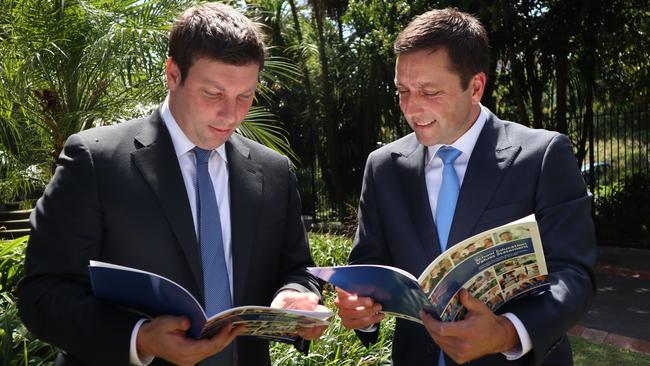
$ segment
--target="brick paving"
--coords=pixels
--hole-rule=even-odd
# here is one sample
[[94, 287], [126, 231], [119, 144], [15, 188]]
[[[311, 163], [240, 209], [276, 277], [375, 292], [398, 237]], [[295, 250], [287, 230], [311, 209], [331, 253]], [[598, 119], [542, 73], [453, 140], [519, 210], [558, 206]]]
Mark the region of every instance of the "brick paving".
[[598, 272], [604, 273], [617, 276], [628, 277], [643, 280], [650, 280], [650, 271], [646, 270], [632, 269], [617, 267], [610, 265], [603, 264], [597, 265], [594, 269]]
[[620, 348], [632, 351], [634, 351], [650, 355], [650, 341], [643, 340], [616, 334], [610, 333], [609, 332], [585, 327], [581, 325], [577, 325], [569, 330], [568, 334], [571, 336], [576, 336], [584, 338], [594, 343], [611, 345]]
[[[595, 343], [612, 345], [619, 348], [642, 353], [650, 355], [650, 341], [642, 339], [614, 333], [604, 330], [592, 328], [579, 324], [570, 329], [568, 334], [572, 336], [578, 336]], [[633, 269], [620, 266], [620, 264], [613, 265], [600, 263], [595, 267], [595, 271], [598, 273], [630, 280], [638, 280], [645, 281], [650, 280], [650, 270], [644, 269]], [[650, 323], [639, 320], [641, 327], [649, 327]]]

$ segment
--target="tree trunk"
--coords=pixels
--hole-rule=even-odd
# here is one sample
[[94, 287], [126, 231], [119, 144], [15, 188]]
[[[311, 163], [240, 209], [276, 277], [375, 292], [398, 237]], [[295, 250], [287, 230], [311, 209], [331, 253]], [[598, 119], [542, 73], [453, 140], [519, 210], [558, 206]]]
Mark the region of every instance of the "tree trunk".
[[495, 103], [494, 91], [496, 79], [496, 73], [497, 57], [494, 56], [490, 58], [490, 62], [487, 78], [487, 82], [482, 100], [483, 105], [495, 113], [498, 113], [495, 107], [496, 101]]
[[[317, 209], [316, 189], [315, 178], [315, 170], [317, 167], [317, 160], [322, 164], [328, 162], [322, 149], [318, 138], [319, 134], [319, 124], [317, 124], [318, 115], [316, 101], [311, 89], [311, 79], [305, 57], [299, 57], [302, 73], [301, 77], [303, 86], [307, 97], [307, 108], [310, 130], [311, 149], [310, 150], [312, 158], [312, 201], [314, 205], [314, 210]], [[290, 5], [293, 21], [293, 26], [299, 43], [302, 48], [303, 42], [303, 38], [298, 15], [294, 0], [288, 0]], [[314, 212], [313, 222], [317, 221], [316, 212]], [[316, 160], [316, 155], [319, 158]], [[328, 169], [323, 168], [324, 171]]]
[[561, 45], [557, 48], [556, 59], [556, 110], [555, 127], [557, 131], [564, 134], [568, 134], [567, 117], [566, 119], [567, 109], [567, 93], [568, 71], [568, 54], [566, 46], [563, 40]]
[[513, 92], [515, 97], [518, 115], [518, 122], [525, 126], [530, 126], [530, 124], [526, 107], [526, 79], [520, 62], [517, 58], [515, 52], [511, 47], [510, 52], [510, 61], [512, 65], [512, 72]]
[[538, 76], [536, 59], [534, 50], [529, 48], [526, 53], [525, 58], [526, 76], [527, 74], [528, 85], [530, 89], [531, 103], [531, 107], [533, 114], [533, 128], [543, 128], [543, 121], [542, 100], [543, 86]]
[[[597, 38], [596, 34], [598, 30], [596, 25], [599, 21], [599, 0], [594, 3], [589, 3], [589, 7], [587, 14], [584, 36], [585, 47], [586, 49], [584, 75], [585, 84], [586, 88], [585, 93], [585, 112], [582, 129], [581, 137], [577, 153], [578, 164], [581, 165], [585, 158], [588, 150], [590, 162], [594, 163], [594, 156], [593, 147], [594, 143], [593, 136], [593, 121], [594, 117], [593, 106], [595, 82], [595, 77], [596, 47]], [[588, 183], [592, 190], [595, 188], [594, 175], [592, 174]], [[586, 149], [588, 140], [590, 148]]]
[[337, 152], [338, 145], [337, 136], [337, 125], [336, 110], [332, 95], [331, 86], [329, 82], [329, 64], [326, 52], [326, 44], [323, 25], [323, 21], [324, 15], [321, 0], [311, 0], [317, 31], [319, 55], [321, 70], [321, 77], [320, 77], [325, 118], [326, 120], [324, 125], [326, 134], [327, 158], [329, 165], [329, 179], [327, 179], [328, 186], [333, 202], [339, 204], [343, 203], [343, 194], [340, 183], [341, 179], [340, 165]]

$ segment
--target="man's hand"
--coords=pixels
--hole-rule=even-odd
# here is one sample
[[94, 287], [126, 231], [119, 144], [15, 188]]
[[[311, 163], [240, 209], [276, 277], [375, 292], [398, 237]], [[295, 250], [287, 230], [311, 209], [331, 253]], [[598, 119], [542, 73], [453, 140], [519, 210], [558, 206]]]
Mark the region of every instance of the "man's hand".
[[456, 362], [460, 364], [476, 359], [488, 354], [510, 351], [520, 346], [519, 337], [512, 323], [505, 317], [496, 315], [481, 301], [469, 295], [470, 294], [463, 288], [460, 293], [460, 301], [467, 308], [468, 312], [464, 320], [455, 322], [439, 322], [421, 310], [420, 315], [429, 334], [442, 350]]
[[206, 358], [221, 351], [227, 346], [244, 330], [243, 326], [232, 327], [232, 325], [228, 325], [222, 328], [219, 333], [208, 339], [197, 340], [187, 337], [185, 333], [190, 328], [190, 321], [186, 317], [168, 316], [162, 316], [143, 323], [139, 330], [136, 341], [138, 356], [152, 356], [161, 358], [178, 365], [194, 365]]
[[[319, 304], [319, 297], [313, 293], [304, 293], [291, 290], [283, 290], [277, 294], [271, 304], [271, 307], [276, 308], [315, 311], [328, 311], [328, 309], [322, 305]], [[308, 340], [314, 340], [320, 338], [328, 326], [317, 326], [315, 327], [302, 327], [297, 330], [297, 334], [302, 338]]]
[[381, 305], [376, 303], [370, 297], [359, 297], [355, 294], [351, 294], [339, 288], [336, 288], [337, 293], [337, 297], [334, 302], [339, 309], [338, 314], [342, 321], [342, 324], [348, 329], [360, 329], [367, 328], [372, 325], [378, 323], [384, 319], [384, 315], [381, 311]]

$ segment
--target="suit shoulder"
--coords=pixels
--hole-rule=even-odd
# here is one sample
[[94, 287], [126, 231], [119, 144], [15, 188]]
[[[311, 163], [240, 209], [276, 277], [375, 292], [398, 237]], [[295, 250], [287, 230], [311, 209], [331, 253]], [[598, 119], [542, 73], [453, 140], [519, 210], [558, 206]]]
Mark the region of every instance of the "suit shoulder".
[[130, 142], [135, 135], [141, 130], [143, 125], [147, 120], [147, 118], [140, 118], [110, 125], [96, 127], [79, 132], [73, 135], [79, 138], [84, 142], [88, 142], [92, 141], [97, 142], [102, 142], [102, 146], [106, 144], [111, 145], [118, 143], [126, 139]]
[[420, 145], [414, 133], [411, 133], [385, 145], [375, 150], [370, 153], [368, 159], [371, 160], [382, 161], [390, 158], [394, 154], [400, 154], [407, 155], [415, 151]]
[[244, 148], [248, 150], [251, 158], [264, 164], [280, 164], [288, 166], [288, 159], [287, 157], [272, 149], [259, 143], [238, 134], [231, 134], [230, 141], [234, 148], [239, 149]]
[[563, 145], [571, 146], [571, 142], [567, 136], [556, 131], [552, 131], [543, 129], [536, 129], [521, 125], [521, 124], [509, 121], [499, 121], [494, 124], [501, 124], [509, 142], [512, 144], [520, 146], [528, 151], [542, 153], [548, 149], [553, 143], [559, 142]]
[[525, 126], [515, 122], [509, 121], [500, 121], [503, 125], [508, 134], [508, 136], [513, 142], [540, 141], [549, 142], [555, 138], [561, 135], [559, 132], [542, 129], [536, 129]]

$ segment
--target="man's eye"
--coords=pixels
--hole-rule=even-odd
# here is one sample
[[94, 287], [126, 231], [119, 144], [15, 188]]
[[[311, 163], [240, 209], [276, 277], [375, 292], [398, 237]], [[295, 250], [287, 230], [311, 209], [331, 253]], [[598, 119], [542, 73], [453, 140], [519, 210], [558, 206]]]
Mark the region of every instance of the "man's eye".
[[222, 94], [220, 93], [211, 93], [207, 92], [205, 93], [206, 97], [207, 97], [211, 99], [218, 99], [222, 97]]
[[396, 95], [401, 96], [408, 94], [409, 91], [407, 90], [397, 90], [396, 93]]
[[424, 91], [421, 93], [425, 96], [435, 96], [439, 94], [439, 92], [437, 91]]

